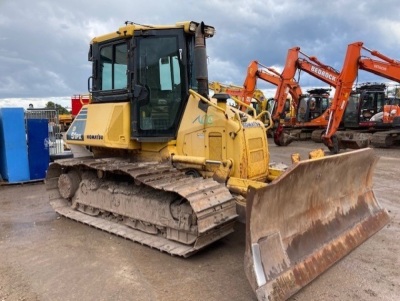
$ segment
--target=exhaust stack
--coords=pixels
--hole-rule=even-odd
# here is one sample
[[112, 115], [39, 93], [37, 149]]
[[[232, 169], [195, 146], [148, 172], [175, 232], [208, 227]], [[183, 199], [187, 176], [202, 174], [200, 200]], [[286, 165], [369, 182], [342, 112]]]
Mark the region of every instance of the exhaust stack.
[[208, 75], [207, 60], [205, 36], [205, 27], [203, 21], [196, 27], [195, 38], [194, 61], [195, 66], [196, 78], [198, 82], [198, 93], [203, 96], [207, 98], [209, 93], [208, 84]]

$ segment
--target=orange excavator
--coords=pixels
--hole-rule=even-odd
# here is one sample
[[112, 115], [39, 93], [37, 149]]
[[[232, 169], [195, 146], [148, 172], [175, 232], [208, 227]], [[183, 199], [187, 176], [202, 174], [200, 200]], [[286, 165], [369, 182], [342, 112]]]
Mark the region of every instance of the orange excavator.
[[[243, 86], [244, 90], [242, 96], [246, 103], [256, 91], [257, 79], [260, 79], [264, 81], [279, 87], [282, 85], [282, 81], [281, 74], [274, 68], [265, 66], [257, 61], [251, 61], [249, 65], [248, 65], [246, 77]], [[290, 78], [286, 83], [287, 89], [284, 100], [279, 108], [281, 114], [285, 112], [286, 115], [288, 112], [291, 120], [295, 116], [294, 109], [298, 102], [298, 101], [302, 94], [301, 88], [294, 78]], [[268, 100], [271, 112], [275, 112], [278, 108], [277, 107], [276, 97]], [[290, 98], [288, 94], [290, 94]]]
[[[385, 99], [385, 103], [382, 110], [375, 115], [371, 117], [368, 121], [364, 121], [360, 122], [360, 126], [365, 127], [369, 127], [367, 128], [374, 132], [370, 136], [368, 141], [372, 146], [377, 147], [388, 148], [395, 144], [400, 142], [400, 99], [397, 95], [391, 98], [387, 97]], [[386, 93], [382, 95], [386, 96]]]
[[[294, 47], [288, 50], [285, 66], [279, 77], [278, 87], [275, 96], [276, 106], [272, 114], [273, 121], [279, 121], [279, 126], [275, 129], [274, 138], [274, 142], [279, 146], [286, 146], [294, 140], [306, 139], [315, 136], [321, 137], [323, 129], [327, 126], [329, 102], [329, 89], [317, 89], [309, 90], [307, 94], [302, 94], [301, 89], [298, 83], [294, 78], [298, 70], [304, 71], [314, 77], [317, 78], [331, 86], [336, 87], [339, 72], [333, 68], [320, 62], [316, 57], [307, 55], [300, 51], [300, 47]], [[257, 78], [269, 81], [266, 77], [265, 72], [261, 72], [257, 65], [257, 62], [253, 62], [249, 65], [246, 79], [244, 85], [247, 95], [251, 95], [256, 86]], [[291, 94], [295, 113], [289, 120], [284, 113], [287, 102], [287, 98], [289, 93]], [[316, 135], [313, 131], [317, 129], [320, 129]]]
[[[237, 97], [244, 105], [240, 106], [242, 110], [246, 110], [248, 106], [252, 105], [256, 109], [257, 113], [267, 110], [272, 114], [276, 107], [276, 102], [274, 98], [267, 99], [264, 94], [260, 89], [256, 89], [256, 79], [259, 78], [278, 87], [281, 83], [280, 73], [272, 67], [267, 67], [256, 61], [251, 61], [247, 69], [247, 75], [243, 86], [233, 85], [229, 85], [214, 81], [209, 83], [209, 89], [213, 91], [218, 98], [218, 93], [225, 93], [231, 96]], [[293, 78], [288, 91], [291, 97], [288, 97], [285, 101], [283, 110], [286, 117], [290, 119], [295, 118], [295, 109], [293, 105], [298, 103], [298, 100], [302, 94], [301, 88]], [[255, 99], [256, 103], [252, 100]]]
[[[341, 142], [338, 136], [337, 132], [342, 121], [349, 101], [352, 93], [353, 85], [358, 75], [358, 70], [363, 70], [400, 83], [400, 62], [382, 54], [375, 50], [368, 49], [367, 47], [363, 46], [363, 42], [355, 42], [348, 45], [348, 46], [342, 70], [338, 78], [338, 84], [332, 101], [329, 119], [325, 134], [323, 136], [323, 142], [333, 153], [338, 153], [341, 146]], [[368, 145], [369, 140], [374, 146], [383, 146], [388, 147], [393, 144], [395, 140], [399, 139], [400, 129], [395, 129], [393, 120], [399, 120], [393, 118], [391, 122], [387, 117], [386, 123], [394, 129], [383, 131], [376, 131], [383, 125], [385, 121], [370, 124], [375, 132], [371, 135], [365, 135], [365, 133], [360, 133], [363, 135], [357, 135], [357, 132], [353, 133], [351, 139], [358, 140], [367, 140], [367, 143], [358, 142], [355, 144], [362, 145]], [[369, 52], [374, 58], [363, 56], [361, 54], [362, 50]], [[386, 110], [391, 110], [388, 106]]]

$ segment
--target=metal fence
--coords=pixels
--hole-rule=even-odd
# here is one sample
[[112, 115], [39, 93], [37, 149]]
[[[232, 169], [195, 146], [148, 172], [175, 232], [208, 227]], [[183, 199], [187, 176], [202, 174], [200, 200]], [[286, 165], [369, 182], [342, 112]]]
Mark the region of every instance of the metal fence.
[[64, 152], [64, 144], [61, 131], [61, 126], [59, 122], [59, 116], [57, 110], [47, 109], [31, 109], [31, 108], [25, 111], [25, 120], [30, 119], [44, 119], [48, 121], [48, 139], [45, 140], [45, 145], [49, 150], [49, 155], [54, 155], [59, 154]]

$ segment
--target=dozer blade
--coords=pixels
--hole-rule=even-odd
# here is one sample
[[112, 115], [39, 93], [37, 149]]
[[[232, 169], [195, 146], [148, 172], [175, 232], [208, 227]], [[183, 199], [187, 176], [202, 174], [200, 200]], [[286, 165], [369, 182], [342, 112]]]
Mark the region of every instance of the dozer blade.
[[359, 150], [318, 159], [299, 162], [279, 178], [266, 187], [257, 189], [250, 187], [247, 199], [245, 270], [248, 278], [259, 300], [286, 300], [378, 231], [388, 223], [389, 216], [386, 210], [381, 208], [372, 191], [372, 177], [377, 158], [371, 148]]

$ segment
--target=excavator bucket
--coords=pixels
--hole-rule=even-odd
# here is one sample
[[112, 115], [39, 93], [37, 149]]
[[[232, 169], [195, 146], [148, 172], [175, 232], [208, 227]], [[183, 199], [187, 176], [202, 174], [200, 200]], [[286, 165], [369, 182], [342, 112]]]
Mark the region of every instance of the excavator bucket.
[[257, 189], [250, 187], [247, 199], [245, 268], [246, 274], [259, 300], [286, 300], [386, 225], [389, 221], [389, 216], [386, 210], [381, 208], [372, 189], [372, 176], [377, 159], [372, 149], [368, 148], [312, 160], [300, 161], [276, 180], [266, 187]]
[[341, 133], [337, 134], [339, 141], [341, 150], [342, 149], [358, 149], [365, 148], [369, 147], [370, 141], [372, 137], [372, 133], [359, 133], [351, 131], [344, 131]]

